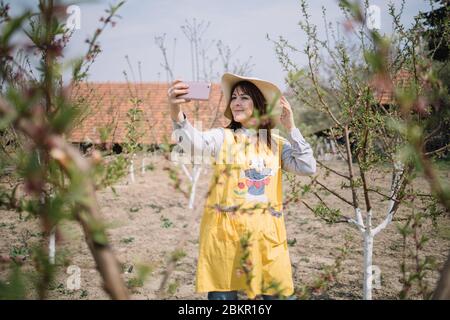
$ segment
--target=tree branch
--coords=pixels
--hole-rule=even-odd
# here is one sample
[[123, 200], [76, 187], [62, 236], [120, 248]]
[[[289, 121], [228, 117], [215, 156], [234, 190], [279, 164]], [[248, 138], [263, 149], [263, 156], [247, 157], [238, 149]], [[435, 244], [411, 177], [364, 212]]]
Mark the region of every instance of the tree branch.
[[317, 184], [318, 184], [326, 190], [341, 200], [353, 207], [353, 203], [350, 201], [341, 196], [336, 192], [327, 187], [323, 184], [317, 180], [315, 180]]
[[[80, 208], [76, 216], [84, 231], [87, 243], [96, 262], [99, 271], [104, 281], [105, 290], [114, 299], [128, 299], [128, 292], [121, 278], [121, 273], [118, 262], [115, 257], [109, 244], [97, 241], [93, 234], [100, 233], [102, 238], [106, 239], [105, 231], [97, 227], [101, 225], [100, 210], [95, 194], [94, 184], [91, 180], [91, 172], [90, 165], [87, 159], [83, 158], [77, 150], [66, 142], [63, 138], [57, 135], [47, 132], [27, 119], [19, 117], [14, 121], [14, 125], [54, 158], [68, 175], [72, 180], [76, 174], [77, 183], [81, 183], [83, 187], [80, 189], [85, 191], [85, 197], [82, 203], [80, 202], [76, 207]], [[16, 116], [16, 111], [0, 97], [0, 115], [4, 117]], [[42, 130], [45, 134], [42, 138]]]
[[334, 173], [339, 176], [344, 178], [350, 180], [350, 177], [347, 176], [341, 173], [340, 173], [324, 164], [322, 161], [318, 160], [316, 160], [318, 164], [325, 168], [326, 169]]
[[355, 208], [359, 208], [359, 203], [356, 192], [354, 181], [354, 177], [352, 161], [351, 147], [350, 146], [349, 133], [348, 126], [344, 127], [345, 140], [347, 156], [347, 161], [349, 172], [350, 179], [350, 183], [352, 194], [353, 204], [351, 205]]

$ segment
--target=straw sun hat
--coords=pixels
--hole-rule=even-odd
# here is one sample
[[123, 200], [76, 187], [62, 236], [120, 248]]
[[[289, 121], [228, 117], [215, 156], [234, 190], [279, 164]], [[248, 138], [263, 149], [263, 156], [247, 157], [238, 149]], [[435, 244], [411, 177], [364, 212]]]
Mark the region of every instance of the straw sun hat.
[[268, 81], [263, 80], [256, 78], [250, 77], [246, 77], [230, 73], [225, 73], [222, 77], [221, 84], [223, 95], [224, 93], [225, 101], [227, 107], [224, 114], [227, 118], [231, 120], [233, 119], [231, 110], [229, 104], [232, 92], [231, 91], [233, 86], [237, 83], [241, 81], [248, 81], [254, 84], [261, 92], [265, 98], [268, 105], [270, 105], [276, 97], [277, 99], [275, 102], [275, 112], [280, 115], [281, 109], [279, 103], [281, 96], [282, 96], [281, 91], [276, 85]]

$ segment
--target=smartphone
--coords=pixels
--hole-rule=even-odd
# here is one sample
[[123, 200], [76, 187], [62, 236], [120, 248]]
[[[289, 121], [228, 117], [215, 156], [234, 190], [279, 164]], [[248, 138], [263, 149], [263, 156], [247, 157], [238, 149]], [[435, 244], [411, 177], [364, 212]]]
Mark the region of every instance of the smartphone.
[[184, 82], [189, 85], [189, 93], [178, 96], [177, 98], [180, 98], [194, 100], [209, 100], [209, 98], [211, 90], [211, 83], [207, 82], [188, 82]]

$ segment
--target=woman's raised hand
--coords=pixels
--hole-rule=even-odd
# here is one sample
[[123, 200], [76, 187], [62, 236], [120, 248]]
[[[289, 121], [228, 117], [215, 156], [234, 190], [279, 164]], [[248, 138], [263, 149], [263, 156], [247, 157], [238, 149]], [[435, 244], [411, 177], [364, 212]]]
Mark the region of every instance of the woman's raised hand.
[[174, 106], [178, 105], [182, 103], [186, 103], [190, 101], [190, 99], [188, 99], [178, 98], [178, 96], [189, 93], [189, 86], [180, 79], [176, 79], [172, 84], [167, 93], [170, 106]]
[[280, 104], [282, 108], [282, 112], [280, 117], [280, 121], [283, 126], [288, 130], [290, 130], [295, 127], [294, 118], [292, 108], [285, 96], [281, 96]]
[[180, 79], [176, 79], [172, 84], [168, 90], [167, 93], [171, 116], [172, 120], [178, 122], [184, 119], [183, 113], [181, 112], [180, 103], [186, 103], [190, 101], [190, 99], [177, 98], [181, 95], [185, 94], [189, 92], [189, 86]]

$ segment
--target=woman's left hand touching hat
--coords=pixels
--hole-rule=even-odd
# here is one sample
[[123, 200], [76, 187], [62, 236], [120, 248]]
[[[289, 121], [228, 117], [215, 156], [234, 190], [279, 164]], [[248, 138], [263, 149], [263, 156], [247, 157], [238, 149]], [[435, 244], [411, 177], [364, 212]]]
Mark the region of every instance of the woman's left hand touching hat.
[[291, 129], [295, 127], [294, 118], [292, 108], [285, 96], [282, 96], [280, 100], [280, 105], [282, 109], [281, 112], [280, 118], [280, 122], [286, 129], [290, 131]]

